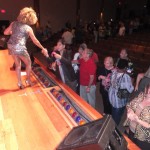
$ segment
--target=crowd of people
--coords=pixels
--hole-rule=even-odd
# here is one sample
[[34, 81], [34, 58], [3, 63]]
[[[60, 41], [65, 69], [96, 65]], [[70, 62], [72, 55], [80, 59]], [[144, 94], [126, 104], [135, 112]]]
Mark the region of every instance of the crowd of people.
[[137, 32], [141, 30], [146, 26], [142, 19], [138, 17], [134, 17], [134, 18], [127, 19], [114, 21], [112, 18], [111, 20], [106, 22], [97, 20], [93, 21], [87, 21], [81, 22], [76, 26], [72, 26], [70, 22], [68, 20], [64, 26], [56, 32], [54, 34], [50, 21], [45, 25], [43, 26], [37, 26], [39, 27], [35, 29], [35, 34], [39, 41], [42, 42], [49, 40], [49, 41], [55, 39], [55, 37], [61, 35], [66, 40], [66, 44], [68, 43], [70, 44], [74, 42], [80, 44], [84, 42], [88, 43], [90, 42], [97, 43], [102, 39], [106, 39], [110, 37], [115, 37], [117, 36], [122, 37], [126, 35], [131, 34], [135, 32]]
[[[73, 70], [74, 74], [73, 76], [74, 82], [73, 87], [61, 78], [59, 78], [77, 93], [88, 103], [94, 108], [96, 109], [96, 95], [97, 81], [101, 85], [99, 91], [102, 96], [104, 111], [103, 115], [110, 114], [117, 125], [121, 124], [121, 119], [126, 109], [128, 110], [130, 105], [135, 101], [140, 98], [140, 102], [145, 101], [145, 98], [141, 99], [141, 95], [143, 95], [146, 91], [146, 95], [150, 94], [149, 93], [150, 85], [149, 79], [150, 81], [150, 67], [147, 72], [138, 74], [137, 78], [135, 78], [134, 71], [134, 65], [129, 57], [126, 49], [122, 48], [120, 51], [120, 55], [117, 59], [110, 56], [106, 56], [104, 60], [104, 64], [98, 65], [99, 60], [97, 54], [85, 43], [80, 44], [77, 51], [70, 60], [70, 56], [65, 58], [64, 54], [58, 54], [56, 51], [60, 52], [58, 47], [58, 43], [64, 39], [60, 39], [54, 49], [50, 54], [50, 59], [51, 61], [53, 57], [57, 58], [52, 61], [55, 62], [60, 62], [59, 65], [62, 66], [62, 72], [68, 76]], [[139, 112], [143, 114], [138, 114], [139, 116], [133, 119], [130, 118], [129, 111], [127, 111], [127, 119], [131, 121], [137, 121], [136, 124], [140, 122], [142, 127], [146, 132], [144, 136], [139, 135], [140, 137], [136, 136], [135, 131], [132, 135], [132, 138], [137, 145], [141, 148], [146, 148], [150, 143], [148, 139], [150, 132], [150, 125], [149, 100], [150, 96], [146, 97], [146, 102], [142, 102], [149, 108], [142, 108], [143, 110]], [[69, 61], [67, 61], [72, 69], [70, 68], [68, 72], [64, 67], [64, 61], [68, 57]], [[120, 92], [120, 89], [127, 91], [127, 95], [120, 96], [118, 93]], [[65, 49], [69, 54], [73, 51]], [[49, 67], [53, 63], [49, 60]], [[138, 131], [142, 132], [140, 127]], [[132, 112], [137, 113], [134, 109]], [[59, 69], [59, 75], [61, 72]], [[134, 131], [131, 129], [132, 133]], [[134, 129], [136, 128], [134, 125]], [[49, 68], [52, 69], [53, 67]], [[130, 133], [129, 136], [130, 138]]]
[[[48, 64], [48, 68], [55, 74], [57, 78], [67, 85], [74, 91], [78, 93], [86, 102], [94, 108], [96, 108], [96, 94], [97, 82], [100, 82], [100, 94], [101, 92], [104, 107], [104, 111], [103, 115], [110, 114], [118, 126], [120, 122], [125, 109], [127, 109], [127, 124], [126, 124], [129, 128], [129, 136], [138, 146], [144, 150], [148, 150], [150, 143], [150, 67], [146, 73], [142, 73], [137, 76], [136, 83], [134, 87], [134, 66], [132, 62], [129, 58], [127, 50], [124, 48], [121, 49], [119, 58], [114, 58], [110, 56], [105, 57], [104, 64], [99, 64], [99, 59], [97, 54], [85, 43], [81, 43], [78, 48], [78, 50], [73, 56], [71, 47], [73, 38], [74, 37], [68, 28], [60, 37], [53, 49], [53, 50], [48, 52], [46, 48], [44, 48], [34, 34], [32, 29], [33, 28], [29, 27], [37, 22], [37, 17], [35, 12], [32, 8], [24, 7], [20, 12], [19, 16], [17, 17], [17, 21], [12, 22], [9, 27], [4, 30], [4, 35], [11, 35], [8, 44], [9, 53], [11, 54], [14, 60], [16, 66], [16, 70], [18, 81], [17, 85], [21, 89], [25, 88], [22, 82], [21, 77], [21, 61], [23, 61], [26, 66], [27, 77], [26, 82], [29, 86], [34, 86], [30, 78], [31, 68], [31, 60], [26, 47], [26, 42], [29, 36], [34, 44], [41, 49], [42, 49], [42, 53], [46, 56]], [[134, 98], [130, 95], [134, 94]]]

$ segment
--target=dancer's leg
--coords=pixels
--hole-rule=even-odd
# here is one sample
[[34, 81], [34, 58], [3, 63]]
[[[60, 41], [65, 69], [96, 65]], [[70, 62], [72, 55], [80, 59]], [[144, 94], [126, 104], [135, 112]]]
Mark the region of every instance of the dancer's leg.
[[29, 56], [20, 56], [21, 60], [25, 63], [26, 67], [27, 78], [26, 82], [27, 80], [28, 84], [32, 85], [31, 84], [30, 76], [31, 72], [31, 60]]
[[18, 85], [21, 85], [22, 84], [21, 77], [21, 62], [20, 58], [16, 55], [12, 55], [13, 58], [16, 66], [15, 70], [16, 70], [17, 77], [18, 81]]

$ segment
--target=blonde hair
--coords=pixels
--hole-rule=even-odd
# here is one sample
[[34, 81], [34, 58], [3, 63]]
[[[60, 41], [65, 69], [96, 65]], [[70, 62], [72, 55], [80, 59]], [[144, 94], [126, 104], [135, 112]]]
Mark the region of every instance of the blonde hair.
[[21, 9], [19, 14], [17, 18], [18, 21], [24, 23], [25, 24], [32, 25], [36, 24], [36, 23], [38, 19], [35, 11], [30, 7], [26, 7], [22, 9]]

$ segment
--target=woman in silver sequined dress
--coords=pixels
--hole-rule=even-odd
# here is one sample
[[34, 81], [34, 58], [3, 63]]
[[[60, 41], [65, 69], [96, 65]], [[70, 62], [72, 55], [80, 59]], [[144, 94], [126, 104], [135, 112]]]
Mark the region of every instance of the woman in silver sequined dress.
[[9, 26], [9, 27], [5, 29], [4, 34], [7, 35], [11, 35], [9, 40], [7, 44], [8, 46], [9, 54], [12, 55], [13, 58], [16, 66], [16, 70], [18, 81], [18, 86], [20, 89], [24, 88], [24, 85], [22, 84], [21, 75], [21, 60], [25, 63], [26, 67], [26, 71], [27, 75], [26, 84], [29, 84], [27, 85], [32, 86], [33, 84], [30, 79], [31, 67], [31, 62], [30, 57], [27, 51], [26, 43], [28, 38], [30, 37], [34, 44], [40, 48], [41, 50], [42, 48], [42, 53], [45, 55], [47, 55], [47, 49], [44, 48], [40, 43], [35, 36], [33, 32], [33, 29], [29, 26], [36, 24], [37, 20], [36, 12], [31, 8], [27, 7], [21, 9], [16, 21], [12, 22]]

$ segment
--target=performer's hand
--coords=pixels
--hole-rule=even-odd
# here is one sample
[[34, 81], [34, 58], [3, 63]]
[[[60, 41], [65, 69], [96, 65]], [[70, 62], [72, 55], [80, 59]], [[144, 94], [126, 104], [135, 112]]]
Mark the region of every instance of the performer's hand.
[[44, 56], [49, 57], [48, 52], [46, 48], [45, 48], [41, 50], [43, 51], [42, 52]]

